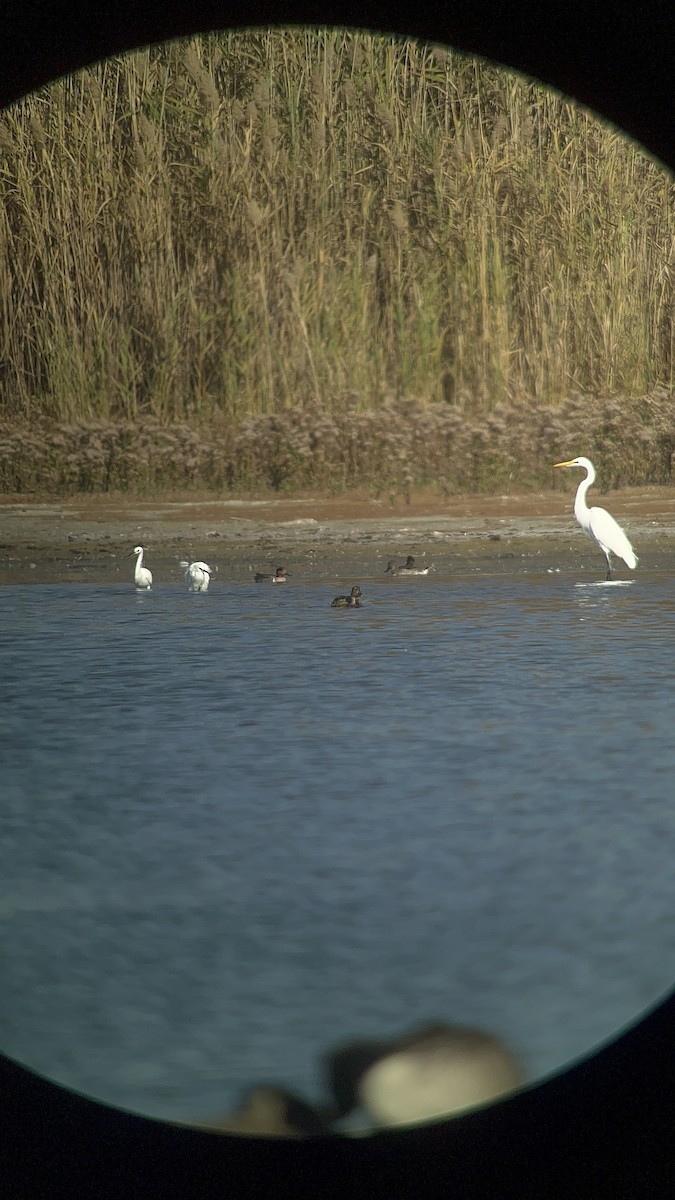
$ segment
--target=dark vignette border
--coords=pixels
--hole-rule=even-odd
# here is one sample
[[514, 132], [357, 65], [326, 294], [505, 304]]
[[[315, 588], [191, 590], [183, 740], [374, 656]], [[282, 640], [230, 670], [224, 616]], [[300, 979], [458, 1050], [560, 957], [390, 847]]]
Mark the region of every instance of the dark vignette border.
[[[0, 1179], [3, 1195], [20, 1200], [42, 1200], [54, 1196], [101, 1198], [171, 1197], [274, 1198], [370, 1197], [537, 1198], [650, 1198], [675, 1194], [675, 993], [594, 1057], [506, 1102], [454, 1121], [366, 1139], [318, 1139], [306, 1142], [238, 1139], [177, 1128], [112, 1109], [61, 1088], [0, 1057]], [[502, 62], [571, 94], [637, 139], [667, 166], [675, 167], [675, 103], [673, 99], [673, 5], [663, 0], [610, 8], [577, 0], [549, 8], [532, 0], [500, 0], [492, 9], [480, 0], [459, 0], [437, 8], [433, 0], [355, 3], [351, 0], [229, 0], [88, 0], [5, 0], [0, 9], [0, 106], [53, 79], [97, 59], [145, 44], [216, 28], [276, 24], [331, 24], [418, 35]]]

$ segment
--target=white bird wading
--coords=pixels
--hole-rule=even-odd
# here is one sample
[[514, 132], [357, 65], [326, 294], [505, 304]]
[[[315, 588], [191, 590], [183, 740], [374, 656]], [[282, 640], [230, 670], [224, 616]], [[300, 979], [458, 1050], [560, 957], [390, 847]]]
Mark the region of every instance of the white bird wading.
[[596, 473], [592, 462], [586, 456], [554, 464], [556, 468], [579, 467], [586, 470], [587, 476], [578, 486], [574, 506], [575, 517], [583, 529], [592, 537], [603, 552], [607, 562], [607, 571], [606, 580], [611, 582], [612, 576], [611, 554], [622, 559], [632, 571], [637, 565], [638, 559], [629, 540], [623, 530], [611, 514], [601, 507], [589, 507], [586, 502], [587, 491], [596, 479]]

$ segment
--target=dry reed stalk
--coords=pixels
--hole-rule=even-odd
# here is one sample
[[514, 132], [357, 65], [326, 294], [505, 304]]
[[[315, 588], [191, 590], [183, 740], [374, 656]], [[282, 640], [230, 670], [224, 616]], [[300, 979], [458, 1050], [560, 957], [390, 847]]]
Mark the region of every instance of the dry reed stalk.
[[561, 403], [571, 387], [589, 392], [638, 394], [675, 383], [673, 275], [675, 212], [673, 183], [639, 148], [561, 97], [477, 60], [418, 43], [340, 31], [299, 29], [216, 35], [152, 48], [109, 61], [33, 94], [3, 115], [0, 124], [0, 332], [4, 414], [18, 423], [99, 419], [214, 422], [220, 413], [230, 422], [318, 405], [331, 420], [356, 409], [373, 413], [387, 394], [414, 395], [424, 404], [449, 403], [465, 414], [488, 413], [525, 397], [535, 406]]

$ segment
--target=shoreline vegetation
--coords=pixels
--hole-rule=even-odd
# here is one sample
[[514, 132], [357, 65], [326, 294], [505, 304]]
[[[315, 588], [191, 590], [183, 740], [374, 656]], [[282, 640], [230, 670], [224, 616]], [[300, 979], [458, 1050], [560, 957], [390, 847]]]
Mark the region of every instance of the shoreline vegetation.
[[635, 144], [566, 98], [488, 63], [428, 44], [336, 30], [293, 29], [218, 34], [162, 45], [106, 61], [42, 89], [0, 115], [0, 492], [64, 494], [182, 490], [235, 496], [260, 489], [290, 496], [306, 488], [332, 495], [364, 487], [374, 496], [408, 504], [417, 489], [434, 486], [442, 497], [551, 487], [551, 463], [582, 452], [598, 463], [600, 488], [671, 483], [675, 448], [675, 183]]
[[446, 404], [387, 398], [378, 409], [361, 411], [355, 407], [331, 416], [317, 408], [296, 407], [232, 424], [222, 421], [200, 426], [177, 422], [164, 426], [158, 420], [57, 422], [19, 428], [0, 422], [0, 494], [40, 493], [55, 495], [118, 493], [153, 496], [163, 492], [211, 494], [222, 498], [267, 493], [291, 497], [306, 492], [334, 497], [357, 490], [394, 504], [411, 504], [414, 495], [432, 486], [442, 500], [453, 496], [553, 489], [552, 464], [580, 449], [598, 464], [600, 492], [622, 487], [672, 483], [675, 464], [675, 395], [666, 389], [638, 397], [591, 397], [574, 394], [555, 407], [500, 406], [491, 413], [468, 415]]

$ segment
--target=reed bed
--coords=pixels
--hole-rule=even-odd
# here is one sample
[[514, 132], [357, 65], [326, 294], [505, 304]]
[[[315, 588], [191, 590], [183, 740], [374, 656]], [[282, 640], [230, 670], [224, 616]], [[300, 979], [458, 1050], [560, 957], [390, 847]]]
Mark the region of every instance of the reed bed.
[[[336, 30], [294, 29], [220, 34], [155, 47], [106, 61], [40, 90], [0, 116], [0, 380], [3, 422], [0, 487], [16, 491], [39, 484], [61, 490], [159, 487], [342, 486], [375, 480], [376, 486], [410, 488], [420, 479], [447, 480], [448, 489], [496, 486], [499, 479], [539, 479], [535, 451], [590, 453], [606, 439], [626, 444], [625, 476], [669, 478], [659, 446], [675, 380], [675, 188], [670, 177], [634, 144], [563, 97], [490, 65], [428, 44]], [[565, 414], [593, 439], [555, 446]]]

